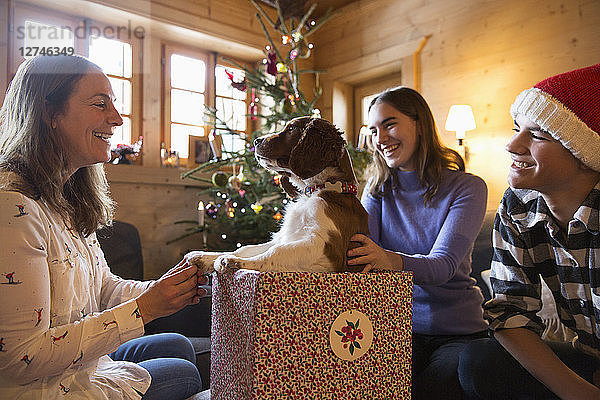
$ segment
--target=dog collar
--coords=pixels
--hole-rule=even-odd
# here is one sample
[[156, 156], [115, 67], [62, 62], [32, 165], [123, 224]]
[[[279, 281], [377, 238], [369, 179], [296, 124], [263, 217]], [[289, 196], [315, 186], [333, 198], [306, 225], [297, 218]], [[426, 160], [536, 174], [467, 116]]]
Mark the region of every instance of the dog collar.
[[320, 189], [324, 189], [325, 187], [324, 183], [319, 185], [316, 185], [306, 186], [304, 190], [305, 195], [309, 197], [316, 191]]
[[341, 190], [343, 194], [352, 194], [356, 196], [358, 192], [358, 190], [357, 185], [350, 183], [346, 182], [342, 182], [341, 185]]
[[[341, 194], [351, 194], [356, 196], [358, 192], [357, 185], [351, 183], [345, 182], [341, 182]], [[304, 190], [305, 195], [309, 197], [318, 190], [326, 188], [324, 184], [319, 184], [321, 185], [316, 185], [306, 186]]]

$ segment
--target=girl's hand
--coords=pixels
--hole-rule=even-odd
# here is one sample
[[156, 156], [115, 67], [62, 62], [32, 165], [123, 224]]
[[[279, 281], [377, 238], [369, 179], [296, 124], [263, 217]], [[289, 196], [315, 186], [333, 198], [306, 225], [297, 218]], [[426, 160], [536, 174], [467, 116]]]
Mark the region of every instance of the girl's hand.
[[362, 272], [368, 272], [372, 270], [386, 270], [403, 271], [403, 261], [402, 256], [391, 251], [386, 250], [380, 247], [369, 238], [362, 234], [354, 234], [349, 241], [358, 243], [358, 247], [348, 250], [347, 255], [348, 259], [347, 263], [350, 267], [354, 265], [367, 264]]

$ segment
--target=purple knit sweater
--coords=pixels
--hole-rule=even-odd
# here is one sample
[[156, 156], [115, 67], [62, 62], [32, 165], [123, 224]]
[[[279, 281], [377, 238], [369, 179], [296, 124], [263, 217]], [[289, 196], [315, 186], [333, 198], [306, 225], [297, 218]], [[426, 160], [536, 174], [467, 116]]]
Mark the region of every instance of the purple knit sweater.
[[404, 261], [404, 270], [413, 272], [414, 279], [413, 316], [413, 331], [420, 334], [439, 335], [469, 334], [487, 329], [487, 324], [484, 320], [481, 305], [484, 299], [474, 279], [470, 277], [473, 243], [481, 228], [486, 208], [487, 190], [485, 182], [479, 177], [463, 172], [446, 170], [437, 193], [428, 207], [424, 205], [423, 196], [426, 190], [420, 185], [416, 171], [396, 171], [397, 182], [390, 193], [379, 200], [364, 192], [361, 200], [369, 214], [369, 226], [372, 239], [382, 247], [402, 254]]

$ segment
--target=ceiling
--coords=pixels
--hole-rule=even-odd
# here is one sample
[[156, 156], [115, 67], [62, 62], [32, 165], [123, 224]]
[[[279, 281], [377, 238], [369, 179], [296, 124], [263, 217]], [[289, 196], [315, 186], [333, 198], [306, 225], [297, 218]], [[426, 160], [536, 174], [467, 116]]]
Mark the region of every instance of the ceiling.
[[[289, 16], [303, 16], [303, 11], [307, 11], [312, 4], [318, 4], [312, 15], [314, 17], [318, 17], [324, 14], [330, 7], [336, 10], [359, 0], [279, 0], [280, 5], [285, 18]], [[260, 0], [263, 2], [275, 8], [275, 0]]]

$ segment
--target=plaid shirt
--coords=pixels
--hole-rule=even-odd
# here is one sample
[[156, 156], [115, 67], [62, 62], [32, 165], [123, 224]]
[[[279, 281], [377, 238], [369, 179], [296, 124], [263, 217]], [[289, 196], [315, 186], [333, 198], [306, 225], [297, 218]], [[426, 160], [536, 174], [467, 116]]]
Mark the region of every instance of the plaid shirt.
[[493, 237], [494, 254], [492, 262], [491, 281], [495, 297], [484, 305], [485, 316], [489, 321], [491, 330], [522, 327], [532, 330], [541, 335], [544, 325], [536, 313], [542, 308], [540, 275], [554, 294], [558, 315], [563, 324], [577, 334], [574, 346], [600, 359], [600, 181], [592, 190], [569, 222], [567, 232], [559, 227], [539, 192], [531, 190], [514, 190], [509, 188], [505, 193], [496, 215]]

